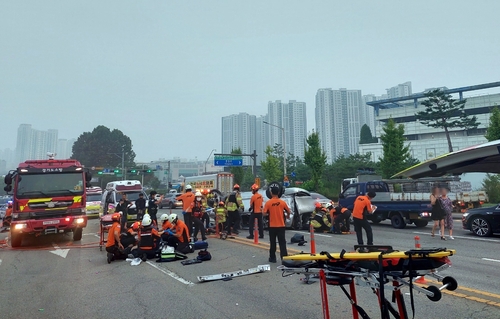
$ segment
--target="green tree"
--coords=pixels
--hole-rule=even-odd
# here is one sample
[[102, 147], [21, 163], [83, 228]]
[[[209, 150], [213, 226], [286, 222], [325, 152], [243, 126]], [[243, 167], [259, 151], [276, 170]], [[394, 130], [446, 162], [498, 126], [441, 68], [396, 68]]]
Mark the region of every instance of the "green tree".
[[383, 150], [383, 157], [380, 158], [379, 167], [383, 177], [388, 178], [401, 171], [407, 167], [408, 160], [410, 159], [409, 146], [404, 145], [405, 140], [404, 135], [404, 126], [401, 124], [397, 125], [391, 117], [383, 129], [384, 132], [380, 138], [382, 142]]
[[320, 145], [319, 134], [314, 132], [308, 136], [306, 140], [307, 144], [307, 148], [305, 149], [304, 162], [311, 170], [312, 176], [311, 180], [313, 186], [313, 190], [319, 190], [321, 183], [321, 178], [325, 168], [327, 159], [326, 155], [322, 150]]
[[[273, 155], [280, 160], [280, 167], [284, 167], [283, 158], [284, 160], [284, 150], [282, 144], [275, 144], [273, 147]], [[286, 169], [288, 176], [294, 169], [296, 159], [292, 153], [288, 153], [287, 155], [286, 162], [287, 169]]]
[[281, 181], [283, 177], [283, 172], [281, 168], [279, 158], [273, 155], [273, 149], [268, 145], [265, 151], [266, 156], [266, 160], [261, 162], [261, 168], [268, 182], [275, 181]]
[[417, 120], [424, 125], [435, 128], [443, 128], [448, 142], [449, 152], [452, 152], [453, 150], [449, 129], [454, 128], [474, 129], [478, 127], [479, 123], [476, 116], [470, 116], [466, 114], [465, 109], [466, 99], [458, 100], [452, 98], [451, 95], [445, 94], [441, 89], [436, 89], [425, 94], [426, 98], [428, 98], [421, 103], [426, 109], [415, 114]]
[[379, 142], [377, 138], [372, 136], [372, 133], [370, 127], [366, 124], [364, 124], [361, 128], [360, 135], [360, 139], [359, 144], [366, 144]]
[[491, 112], [489, 124], [485, 136], [488, 141], [492, 141], [500, 139], [500, 109], [495, 105], [492, 110]]
[[[243, 181], [244, 175], [245, 173], [243, 167], [231, 167], [230, 171], [234, 176], [234, 183], [237, 184], [241, 184]], [[231, 151], [231, 155], [232, 154], [238, 155], [243, 153], [242, 152], [240, 148], [236, 148]]]
[[242, 181], [240, 185], [242, 191], [250, 191], [250, 188], [252, 184], [254, 184], [255, 178], [254, 180], [254, 176], [252, 172], [252, 168], [250, 167], [246, 167], [244, 170], [244, 176]]
[[496, 174], [487, 174], [482, 183], [482, 185], [485, 191], [488, 195], [489, 202], [493, 203], [497, 203], [500, 202], [500, 176]]
[[124, 163], [125, 167], [134, 167], [135, 152], [132, 149], [132, 143], [129, 137], [123, 134], [120, 130], [116, 129], [111, 130], [101, 125], [94, 128], [92, 132], [85, 132], [81, 134], [73, 145], [71, 158], [79, 160], [82, 164], [88, 167], [97, 166], [112, 168], [121, 168], [122, 164], [122, 153], [124, 156]]

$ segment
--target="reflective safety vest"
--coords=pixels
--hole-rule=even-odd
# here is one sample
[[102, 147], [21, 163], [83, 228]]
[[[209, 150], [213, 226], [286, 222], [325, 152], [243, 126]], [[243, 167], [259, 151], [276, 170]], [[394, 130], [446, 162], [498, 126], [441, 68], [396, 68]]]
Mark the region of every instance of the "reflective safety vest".
[[154, 239], [152, 233], [152, 227], [150, 226], [151, 227], [142, 228], [140, 234], [139, 247], [143, 250], [152, 250], [154, 246]]
[[320, 227], [326, 226], [330, 229], [332, 225], [327, 213], [322, 211], [318, 212], [314, 211], [312, 215], [312, 219], [310, 223], [312, 224], [314, 228], [322, 228]]
[[237, 210], [240, 208], [244, 208], [243, 202], [242, 201], [241, 194], [238, 192], [234, 192], [230, 194], [226, 200], [226, 207], [227, 211], [232, 212]]
[[216, 210], [216, 214], [219, 223], [225, 223], [226, 221], [226, 209], [224, 208], [217, 208]]

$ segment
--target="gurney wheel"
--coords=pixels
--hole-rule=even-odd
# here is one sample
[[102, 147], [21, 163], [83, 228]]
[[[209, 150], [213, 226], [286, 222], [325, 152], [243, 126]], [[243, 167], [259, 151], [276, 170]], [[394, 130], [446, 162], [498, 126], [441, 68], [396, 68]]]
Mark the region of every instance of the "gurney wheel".
[[432, 301], [436, 302], [440, 300], [442, 296], [442, 294], [438, 287], [434, 286], [430, 286], [426, 288], [425, 289], [433, 293], [435, 295], [432, 297], [427, 295], [428, 298]]
[[448, 277], [444, 277], [442, 281], [443, 283], [443, 285], [447, 285], [445, 288], [448, 290], [453, 291], [457, 289], [458, 288], [458, 284], [457, 282], [453, 277], [447, 276]]

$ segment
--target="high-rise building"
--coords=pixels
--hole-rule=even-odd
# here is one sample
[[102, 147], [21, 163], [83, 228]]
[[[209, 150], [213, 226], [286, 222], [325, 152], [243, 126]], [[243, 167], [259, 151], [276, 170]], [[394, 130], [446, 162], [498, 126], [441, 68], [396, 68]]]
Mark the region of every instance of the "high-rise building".
[[63, 159], [67, 159], [71, 157], [72, 155], [72, 149], [73, 145], [76, 141], [76, 139], [58, 139], [57, 146], [57, 157]]
[[[256, 127], [256, 116], [245, 113], [236, 114], [222, 117], [222, 153], [227, 154], [231, 153], [235, 149], [240, 148], [243, 154], [251, 154], [256, 148], [256, 141], [255, 137]], [[252, 165], [253, 163], [249, 157], [243, 157], [243, 165]]]
[[393, 87], [386, 89], [387, 93], [387, 97], [388, 99], [408, 96], [412, 94], [412, 86], [410, 81], [408, 81]]
[[287, 104], [277, 100], [278, 101], [268, 103], [268, 107], [267, 122], [273, 125], [267, 125], [267, 134], [268, 136], [267, 145], [273, 146], [277, 144], [283, 145], [285, 143], [287, 154], [293, 154], [295, 157], [304, 158], [304, 145], [307, 135], [307, 129], [306, 106], [305, 102], [298, 102], [294, 100], [290, 100]]
[[58, 130], [51, 129], [44, 131], [33, 129], [30, 124], [21, 124], [18, 129], [16, 148], [16, 152], [17, 162], [22, 162], [28, 159], [45, 159], [47, 156], [47, 152], [57, 152]]
[[322, 148], [326, 154], [328, 162], [332, 162], [341, 154], [348, 155], [357, 153], [358, 149], [361, 125], [368, 123], [369, 116], [366, 116], [367, 108], [361, 96], [361, 90], [348, 90], [344, 88], [337, 90], [327, 88], [323, 89], [319, 89], [316, 95], [316, 107], [315, 111], [316, 123], [316, 129], [319, 135]]
[[262, 122], [269, 122], [268, 115], [256, 117], [256, 133], [255, 131], [256, 141], [257, 164], [259, 165], [261, 161], [265, 161], [267, 157], [265, 153], [268, 143], [269, 136], [268, 125]]

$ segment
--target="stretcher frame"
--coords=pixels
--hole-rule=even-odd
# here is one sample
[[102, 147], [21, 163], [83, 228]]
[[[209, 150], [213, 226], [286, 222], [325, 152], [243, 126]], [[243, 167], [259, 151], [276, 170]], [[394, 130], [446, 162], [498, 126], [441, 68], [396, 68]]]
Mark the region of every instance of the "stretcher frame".
[[105, 234], [109, 233], [109, 229], [110, 229], [113, 223], [112, 218], [112, 214], [107, 214], [99, 218], [100, 224], [99, 239], [100, 237], [99, 243], [99, 247], [100, 251], [102, 251], [102, 247], [106, 245], [107, 241], [107, 235]]
[[[437, 302], [442, 298], [441, 289], [454, 290], [459, 286], [454, 278], [449, 276], [444, 277], [437, 273], [450, 267], [447, 257], [439, 257], [441, 265], [435, 268], [427, 269], [406, 269], [385, 271], [382, 266], [377, 270], [364, 268], [358, 264], [361, 259], [353, 260], [332, 260], [322, 261], [314, 260], [315, 256], [311, 256], [311, 260], [308, 264], [303, 262], [295, 267], [288, 266], [287, 260], [293, 260], [292, 255], [284, 258], [284, 265], [277, 267], [283, 272], [282, 276], [286, 277], [296, 274], [304, 275], [304, 283], [310, 283], [318, 280], [320, 281], [323, 304], [323, 310], [324, 318], [329, 318], [326, 292], [325, 285], [327, 284], [340, 286], [352, 305], [353, 319], [359, 319], [359, 315], [364, 319], [370, 318], [366, 312], [357, 304], [356, 286], [371, 288], [377, 296], [382, 319], [389, 319], [391, 314], [395, 319], [409, 319], [401, 289], [409, 286], [412, 310], [414, 314], [413, 291], [424, 294], [432, 301]], [[433, 252], [440, 252], [440, 256], [445, 252], [449, 252], [449, 256], [453, 255], [455, 251], [444, 248], [433, 248], [431, 249], [412, 250], [405, 252], [411, 262], [412, 255], [417, 259], [437, 258], [432, 256]], [[431, 276], [444, 284], [440, 287], [433, 286], [421, 287], [413, 282], [422, 276]], [[390, 246], [358, 246], [354, 248], [367, 247], [371, 250], [381, 247], [385, 250], [380, 252], [378, 262], [382, 265], [382, 256], [390, 252], [394, 252]], [[396, 302], [397, 310], [385, 297], [384, 288], [386, 284], [391, 284], [392, 302]], [[348, 265], [344, 268], [333, 265], [339, 262]], [[343, 286], [349, 284], [350, 294]], [[335, 278], [333, 283], [328, 281], [329, 276]], [[329, 255], [327, 252], [320, 255]]]

